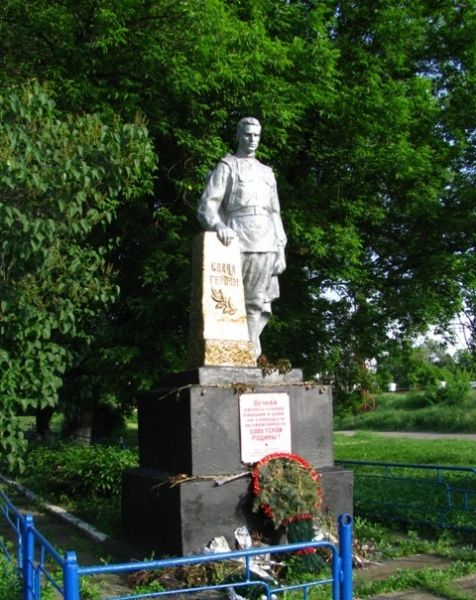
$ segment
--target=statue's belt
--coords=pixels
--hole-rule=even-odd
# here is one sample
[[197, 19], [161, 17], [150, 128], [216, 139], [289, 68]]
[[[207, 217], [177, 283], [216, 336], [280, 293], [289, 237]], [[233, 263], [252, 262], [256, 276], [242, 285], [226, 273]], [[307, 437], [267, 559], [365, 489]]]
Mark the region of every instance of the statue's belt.
[[230, 217], [240, 216], [244, 216], [261, 215], [270, 216], [270, 211], [265, 208], [256, 206], [246, 207], [237, 209], [229, 212]]

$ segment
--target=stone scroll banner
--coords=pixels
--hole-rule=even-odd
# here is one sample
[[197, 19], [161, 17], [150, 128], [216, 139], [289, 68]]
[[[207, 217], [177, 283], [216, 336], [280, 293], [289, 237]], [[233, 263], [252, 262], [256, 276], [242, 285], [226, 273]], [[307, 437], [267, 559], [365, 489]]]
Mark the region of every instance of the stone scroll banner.
[[192, 269], [192, 291], [188, 351], [188, 368], [197, 368], [203, 366], [221, 366], [256, 367], [256, 361], [249, 337], [245, 306], [240, 253], [237, 239], [228, 246], [221, 244], [214, 232], [206, 232], [198, 235], [194, 245]]

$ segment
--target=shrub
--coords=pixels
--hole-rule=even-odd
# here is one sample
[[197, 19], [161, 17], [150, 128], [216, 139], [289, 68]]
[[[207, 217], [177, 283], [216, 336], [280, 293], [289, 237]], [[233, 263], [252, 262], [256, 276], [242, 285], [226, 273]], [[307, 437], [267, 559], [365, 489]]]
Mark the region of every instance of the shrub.
[[429, 391], [430, 398], [433, 399], [433, 403], [454, 405], [459, 404], [463, 404], [469, 397], [471, 392], [469, 375], [465, 371], [447, 372], [445, 374], [445, 378], [446, 386], [441, 385], [433, 386]]
[[421, 390], [411, 389], [406, 395], [405, 400], [401, 408], [408, 409], [417, 409], [424, 408], [432, 404], [431, 400], [429, 399], [428, 395], [425, 391]]
[[0, 600], [12, 600], [12, 598], [21, 598], [21, 582], [12, 563], [7, 560], [1, 553], [0, 556]]
[[37, 490], [39, 483], [44, 482], [53, 493], [64, 493], [71, 496], [85, 496], [108, 497], [120, 495], [122, 473], [124, 469], [137, 465], [137, 456], [135, 452], [114, 447], [98, 446], [82, 446], [70, 443], [61, 443], [52, 447], [37, 447], [30, 452], [27, 458], [27, 476]]
[[347, 391], [340, 388], [335, 388], [333, 391], [333, 402], [335, 413], [343, 416], [361, 413], [362, 403], [362, 395], [360, 390]]

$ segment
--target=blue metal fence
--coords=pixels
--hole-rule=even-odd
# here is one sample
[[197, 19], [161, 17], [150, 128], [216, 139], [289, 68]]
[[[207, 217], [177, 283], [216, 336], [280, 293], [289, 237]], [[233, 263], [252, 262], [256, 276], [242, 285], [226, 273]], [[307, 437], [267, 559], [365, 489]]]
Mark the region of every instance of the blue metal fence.
[[[0, 491], [0, 501], [1, 513], [13, 532], [17, 551], [16, 557], [8, 551], [8, 547], [3, 541], [0, 547], [6, 557], [17, 565], [17, 572], [22, 579], [23, 591], [23, 600], [41, 600], [42, 586], [47, 582], [55, 588], [64, 600], [79, 600], [80, 578], [97, 575], [130, 573], [145, 570], [155, 570], [173, 567], [241, 560], [244, 564], [242, 580], [237, 582], [198, 586], [164, 591], [144, 593], [133, 593], [122, 596], [111, 597], [107, 600], [130, 600], [213, 590], [223, 590], [229, 588], [259, 588], [267, 600], [271, 600], [272, 595], [292, 590], [302, 590], [303, 599], [307, 600], [310, 589], [316, 586], [330, 585], [333, 600], [352, 600], [352, 516], [345, 514], [338, 517], [338, 530], [339, 542], [338, 546], [326, 541], [316, 542], [305, 542], [215, 554], [210, 554], [141, 562], [82, 567], [78, 563], [75, 552], [68, 552], [62, 557], [35, 527], [32, 516], [20, 514], [4, 493]], [[310, 549], [326, 548], [331, 554], [330, 577], [302, 583], [282, 586], [258, 579], [252, 574], [252, 562], [257, 556], [287, 554]]]
[[25, 518], [14, 506], [4, 494], [0, 492], [1, 509], [3, 517], [6, 523], [14, 533], [17, 542], [16, 547], [16, 556], [14, 557], [11, 552], [9, 546], [6, 541], [0, 535], [0, 550], [7, 560], [16, 567], [18, 575], [21, 575], [21, 569], [23, 553], [23, 543], [21, 533], [24, 523]]
[[356, 514], [377, 519], [391, 520], [465, 532], [476, 532], [476, 468], [468, 467], [413, 464], [414, 463], [390, 463], [374, 461], [338, 460], [335, 463], [352, 469], [354, 476], [354, 509]]
[[41, 583], [47, 582], [61, 594], [64, 598], [69, 600], [67, 592], [71, 585], [71, 576], [69, 572], [69, 565], [76, 560], [74, 552], [69, 552], [63, 557], [36, 528], [31, 514], [23, 514], [15, 507], [4, 493], [0, 491], [0, 509], [6, 523], [10, 528], [13, 534], [13, 545], [15, 549], [15, 557], [10, 551], [8, 542], [0, 537], [0, 549], [4, 555], [15, 567], [18, 575], [22, 579], [23, 600], [41, 600]]

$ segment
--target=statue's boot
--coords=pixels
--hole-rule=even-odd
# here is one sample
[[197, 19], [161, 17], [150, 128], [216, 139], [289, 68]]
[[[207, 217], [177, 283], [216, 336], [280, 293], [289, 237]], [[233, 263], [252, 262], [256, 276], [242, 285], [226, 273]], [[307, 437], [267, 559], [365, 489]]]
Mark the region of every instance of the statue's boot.
[[256, 358], [258, 358], [261, 354], [260, 334], [264, 326], [261, 322], [261, 312], [252, 312], [247, 314], [247, 318], [248, 328], [250, 340], [252, 342]]
[[[262, 332], [269, 320], [270, 320], [271, 314], [270, 304], [269, 303], [264, 305], [260, 315], [259, 334], [257, 335], [261, 335]], [[269, 310], [266, 310], [266, 308], [269, 304]]]
[[260, 357], [262, 352], [260, 340], [260, 336], [264, 328], [270, 319], [271, 313], [267, 311], [263, 312], [256, 310], [249, 310], [248, 308], [247, 318], [250, 340], [253, 345], [256, 358]]

